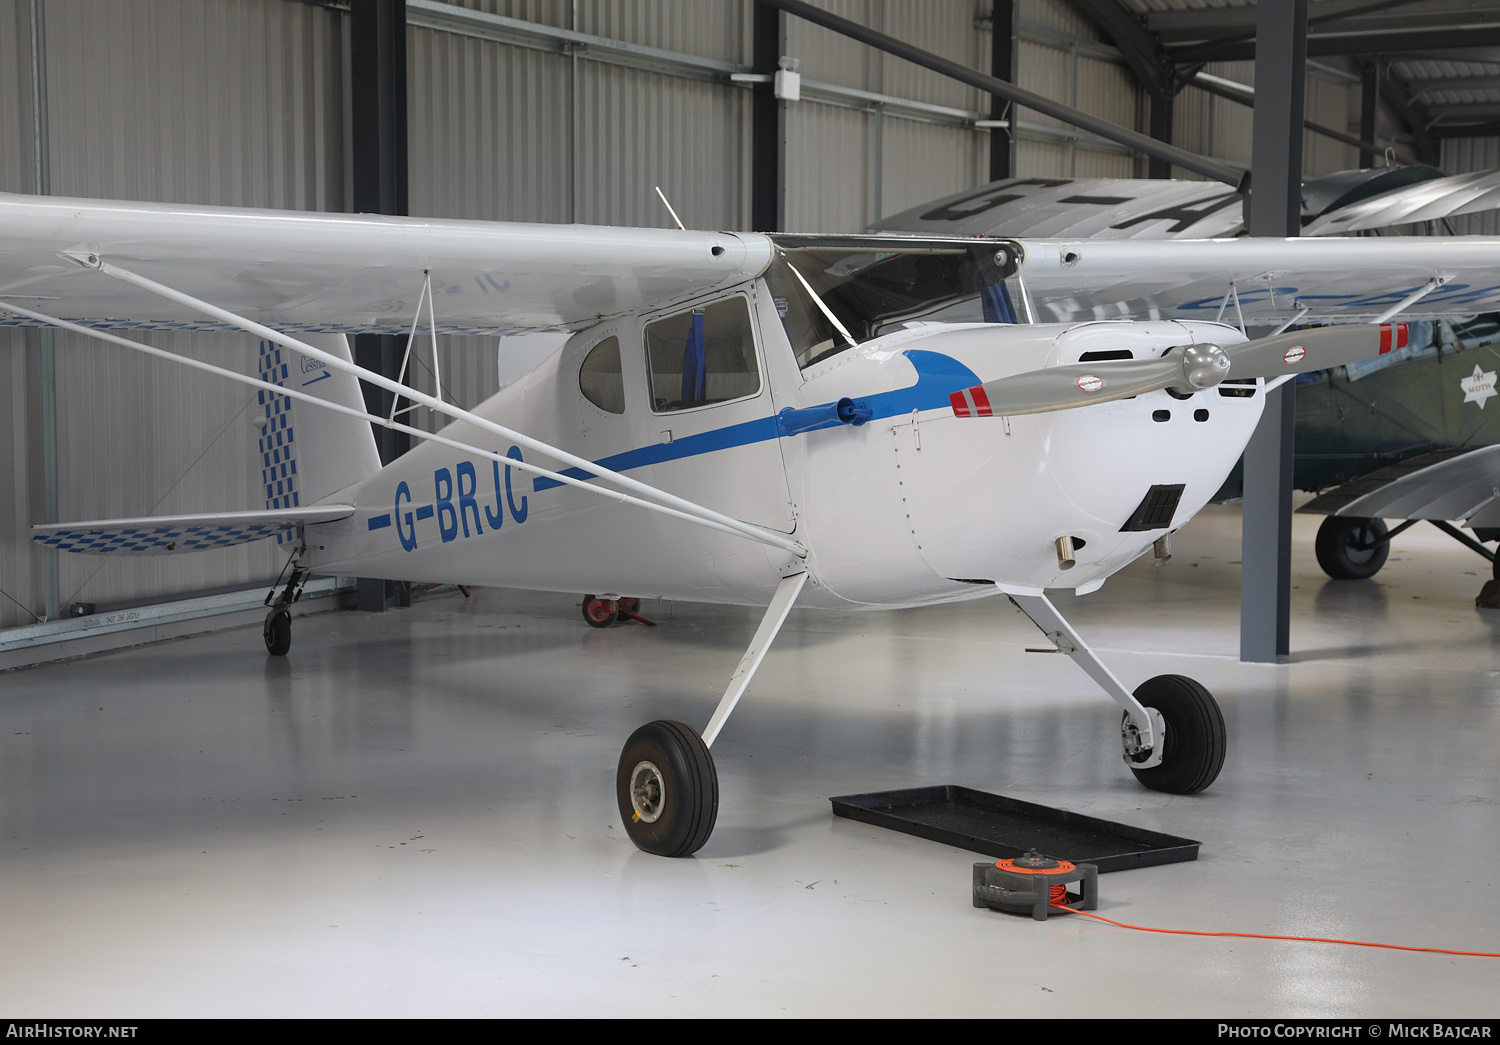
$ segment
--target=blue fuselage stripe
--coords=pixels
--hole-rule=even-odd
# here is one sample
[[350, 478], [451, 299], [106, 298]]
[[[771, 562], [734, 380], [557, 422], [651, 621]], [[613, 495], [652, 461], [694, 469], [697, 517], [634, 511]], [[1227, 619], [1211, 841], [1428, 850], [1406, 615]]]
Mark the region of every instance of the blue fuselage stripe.
[[[950, 357], [934, 352], [912, 349], [902, 353], [918, 371], [918, 381], [910, 386], [866, 397], [862, 400], [872, 411], [871, 420], [948, 406], [950, 393], [981, 383], [980, 379], [967, 367]], [[770, 440], [782, 437], [774, 415], [624, 452], [596, 461], [601, 467], [620, 472]], [[538, 477], [533, 480], [533, 491], [539, 492], [564, 485], [553, 479]], [[593, 474], [581, 468], [564, 469], [561, 474], [582, 480], [593, 478]], [[831, 420], [805, 431], [841, 426], [842, 422]]]

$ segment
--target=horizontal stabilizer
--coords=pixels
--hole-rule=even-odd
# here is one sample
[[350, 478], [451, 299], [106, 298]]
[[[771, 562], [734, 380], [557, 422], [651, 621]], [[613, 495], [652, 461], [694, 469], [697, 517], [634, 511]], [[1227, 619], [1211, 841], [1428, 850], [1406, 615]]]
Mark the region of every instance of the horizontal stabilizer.
[[355, 511], [352, 505], [338, 504], [313, 507], [136, 518], [33, 525], [33, 540], [64, 551], [93, 554], [158, 555], [233, 546], [271, 537], [303, 524], [324, 523], [346, 518]]

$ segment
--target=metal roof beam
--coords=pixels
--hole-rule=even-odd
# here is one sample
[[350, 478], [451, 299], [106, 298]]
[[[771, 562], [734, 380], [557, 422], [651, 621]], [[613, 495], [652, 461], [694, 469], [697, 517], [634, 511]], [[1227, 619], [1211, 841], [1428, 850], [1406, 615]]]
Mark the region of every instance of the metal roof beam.
[[1409, 87], [1393, 70], [1385, 66], [1379, 79], [1381, 95], [1398, 113], [1407, 124], [1414, 137], [1417, 155], [1421, 161], [1436, 166], [1439, 161], [1439, 147], [1429, 131], [1431, 120], [1420, 103], [1415, 100]]
[[[1400, 10], [1416, 0], [1403, 0], [1395, 4], [1368, 0], [1324, 0], [1316, 5], [1320, 13], [1309, 19], [1309, 27], [1337, 25], [1340, 32], [1388, 31], [1398, 29], [1420, 29], [1447, 23], [1500, 19], [1500, 0], [1422, 0], [1418, 10]], [[1248, 38], [1254, 31], [1255, 6], [1155, 11], [1145, 13], [1145, 28], [1168, 46], [1216, 40]]]
[[[1388, 32], [1362, 33], [1329, 33], [1308, 35], [1308, 54], [1322, 56], [1379, 54], [1415, 50], [1443, 50], [1481, 46], [1500, 46], [1500, 24], [1489, 22], [1476, 22], [1433, 29], [1394, 29]], [[1251, 39], [1229, 42], [1214, 42], [1181, 48], [1168, 48], [1168, 54], [1176, 61], [1233, 61], [1254, 60], [1256, 43]]]
[[1243, 189], [1249, 185], [1242, 173], [1210, 159], [1158, 141], [1142, 133], [1125, 128], [1004, 81], [823, 10], [801, 0], [761, 0], [800, 18], [1013, 102], [1076, 126], [1209, 178]]
[[1492, 120], [1485, 122], [1447, 126], [1439, 124], [1431, 128], [1429, 133], [1436, 139], [1481, 137], [1500, 136], [1500, 120]]
[[1429, 106], [1428, 110], [1432, 117], [1432, 127], [1448, 125], [1454, 122], [1471, 121], [1478, 118], [1487, 118], [1500, 117], [1500, 102], [1481, 102], [1450, 105]]
[[1120, 51], [1137, 78], [1153, 97], [1170, 98], [1175, 86], [1171, 63], [1167, 58], [1158, 40], [1142, 26], [1133, 13], [1127, 10], [1116, 0], [1072, 0], [1073, 5], [1105, 33]]
[[1448, 91], [1491, 91], [1500, 89], [1500, 74], [1493, 73], [1486, 76], [1467, 76], [1444, 78], [1411, 78], [1407, 81], [1413, 89], [1413, 97], [1418, 98], [1430, 93]]
[[[1254, 88], [1205, 73], [1201, 71], [1183, 81], [1184, 86], [1192, 86], [1253, 109], [1255, 94]], [[1365, 151], [1383, 154], [1385, 148], [1372, 141], [1364, 140], [1311, 120], [1303, 118], [1303, 127], [1313, 132]]]
[[[1174, 52], [1178, 60], [1185, 61], [1208, 60], [1213, 56], [1208, 53], [1213, 49], [1237, 42], [1253, 41], [1257, 31], [1255, 25], [1251, 25], [1223, 36], [1216, 36], [1206, 41]], [[1325, 13], [1308, 19], [1308, 28], [1318, 25], [1342, 20], [1357, 14], [1369, 14], [1414, 3], [1419, 0], [1376, 0], [1343, 12]]]

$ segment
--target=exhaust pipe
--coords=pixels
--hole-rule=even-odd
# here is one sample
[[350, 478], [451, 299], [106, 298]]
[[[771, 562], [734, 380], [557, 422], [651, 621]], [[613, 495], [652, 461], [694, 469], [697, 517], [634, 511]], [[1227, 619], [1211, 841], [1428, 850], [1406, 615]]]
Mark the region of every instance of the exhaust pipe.
[[1073, 568], [1076, 563], [1076, 552], [1073, 540], [1070, 536], [1065, 535], [1056, 538], [1055, 545], [1059, 568], [1065, 571]]
[[1172, 556], [1169, 539], [1170, 535], [1168, 534], [1157, 539], [1153, 544], [1153, 550], [1155, 558], [1155, 566], [1159, 567], [1165, 564], [1170, 560]]

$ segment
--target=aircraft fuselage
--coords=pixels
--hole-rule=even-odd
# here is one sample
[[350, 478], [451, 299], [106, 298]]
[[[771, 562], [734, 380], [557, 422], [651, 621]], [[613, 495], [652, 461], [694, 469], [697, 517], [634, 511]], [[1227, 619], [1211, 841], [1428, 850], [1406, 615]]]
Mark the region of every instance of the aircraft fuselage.
[[[984, 381], [1081, 359], [1157, 357], [1170, 346], [1244, 340], [1234, 328], [1212, 323], [1111, 321], [1068, 324], [920, 324], [884, 334], [799, 369], [773, 295], [762, 279], [708, 299], [597, 325], [574, 335], [540, 367], [475, 408], [476, 414], [737, 518], [788, 534], [809, 549], [803, 604], [831, 607], [907, 606], [1053, 588], [1091, 590], [1200, 510], [1233, 467], [1259, 418], [1264, 396], [1256, 385], [1230, 384], [1179, 399], [1164, 391], [1081, 409], [1010, 417], [957, 416], [949, 395]], [[805, 567], [787, 552], [613, 501], [426, 441], [336, 499], [357, 504], [351, 519], [307, 528], [307, 564], [317, 572], [762, 605], [783, 576]], [[754, 333], [754, 369], [736, 373], [729, 399], [693, 405], [664, 401], [648, 334], [696, 311], [700, 318], [728, 300], [736, 317], [742, 308]], [[611, 337], [618, 341], [618, 374], [602, 407], [583, 392], [588, 362]], [[848, 398], [870, 411], [868, 421], [796, 428], [797, 414]], [[554, 464], [458, 421], [443, 431], [455, 439], [552, 468]], [[1062, 569], [1055, 542], [1064, 535], [1074, 540], [1076, 565]]]

